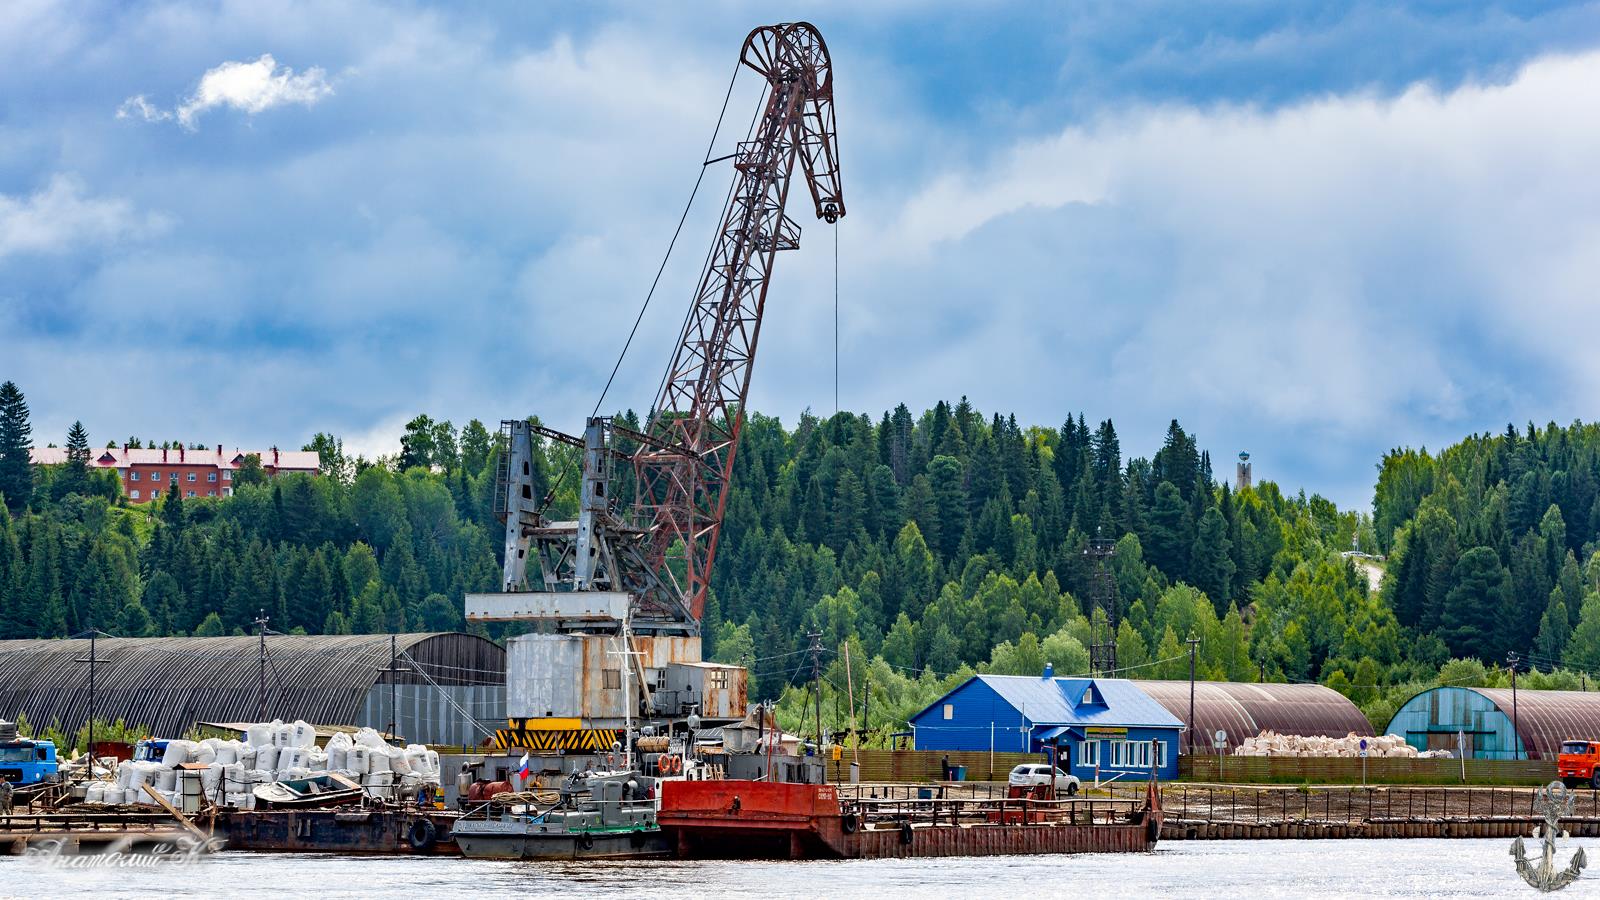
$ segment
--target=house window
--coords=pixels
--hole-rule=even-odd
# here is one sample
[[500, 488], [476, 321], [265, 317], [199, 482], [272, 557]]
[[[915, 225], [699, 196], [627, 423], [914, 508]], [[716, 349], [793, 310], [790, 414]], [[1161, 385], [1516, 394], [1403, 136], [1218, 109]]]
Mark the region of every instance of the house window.
[[231, 471], [223, 471], [222, 476], [224, 481], [231, 481]]
[[192, 490], [186, 492], [185, 497], [192, 498], [196, 496], [196, 492]]
[[130, 491], [130, 497], [135, 500], [140, 499], [140, 491], [137, 489], [133, 489], [135, 490]]
[[943, 719], [948, 721], [953, 719], [954, 707], [952, 703], [947, 703], [943, 705]]
[[130, 471], [129, 476], [130, 481], [140, 481], [140, 476], [137, 471]]
[[190, 472], [187, 476], [187, 482], [195, 482], [197, 479], [196, 473]]
[[170, 473], [170, 482], [176, 484], [179, 480], [179, 473], [175, 471]]
[[1100, 746], [1103, 741], [1084, 741], [1080, 746], [1080, 757], [1079, 762], [1081, 766], [1093, 768], [1098, 766], [1100, 762]]
[[607, 690], [617, 690], [621, 688], [621, 670], [607, 669], [603, 671], [603, 688]]
[[160, 481], [160, 474], [159, 470], [149, 472], [149, 480], [154, 481]]
[[215, 490], [207, 490], [207, 497], [212, 497], [216, 496]]
[[150, 491], [150, 498], [155, 499], [159, 497], [161, 492], [159, 488], [152, 488]]
[[217, 472], [209, 472], [208, 475], [208, 482], [217, 482]]
[[223, 488], [223, 496], [231, 496], [232, 490], [231, 488]]
[[1155, 753], [1155, 764], [1157, 768], [1165, 768], [1167, 764], [1167, 742], [1163, 741], [1154, 741]]
[[711, 688], [715, 690], [726, 690], [729, 686], [729, 672], [725, 669], [714, 669], [709, 672], [709, 683]]

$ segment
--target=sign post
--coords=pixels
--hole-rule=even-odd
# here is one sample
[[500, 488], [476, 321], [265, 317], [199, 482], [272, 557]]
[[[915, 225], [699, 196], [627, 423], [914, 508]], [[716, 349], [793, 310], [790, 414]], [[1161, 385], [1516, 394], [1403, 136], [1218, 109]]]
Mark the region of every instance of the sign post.
[[1214, 734], [1213, 739], [1214, 747], [1216, 748], [1218, 757], [1218, 779], [1220, 783], [1225, 780], [1223, 772], [1223, 750], [1226, 746], [1227, 742], [1227, 734], [1225, 730], [1218, 729]]
[[1362, 760], [1363, 788], [1367, 787], [1367, 769], [1368, 743], [1366, 739], [1362, 738], [1359, 743], [1359, 754]]

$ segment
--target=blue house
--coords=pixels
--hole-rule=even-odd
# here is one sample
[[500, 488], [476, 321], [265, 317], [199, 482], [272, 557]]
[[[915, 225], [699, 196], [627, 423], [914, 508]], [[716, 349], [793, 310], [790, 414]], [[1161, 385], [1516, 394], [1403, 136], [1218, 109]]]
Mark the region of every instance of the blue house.
[[1043, 677], [976, 675], [910, 718], [917, 750], [1022, 752], [1058, 755], [1056, 765], [1087, 782], [1120, 776], [1122, 780], [1145, 778], [1153, 768], [1159, 778], [1169, 779], [1177, 776], [1178, 739], [1184, 724], [1130, 681], [1124, 679], [1051, 677], [1048, 673]]

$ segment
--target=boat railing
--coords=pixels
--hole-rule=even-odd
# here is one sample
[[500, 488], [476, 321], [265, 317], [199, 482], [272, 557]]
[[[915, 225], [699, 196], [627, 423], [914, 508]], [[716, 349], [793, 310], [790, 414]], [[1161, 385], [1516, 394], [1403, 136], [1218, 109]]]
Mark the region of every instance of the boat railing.
[[1004, 797], [981, 798], [850, 798], [840, 797], [841, 813], [867, 827], [879, 824], [1052, 824], [1092, 825], [1123, 824], [1137, 820], [1144, 807], [1143, 799], [1087, 797], [1051, 800]]

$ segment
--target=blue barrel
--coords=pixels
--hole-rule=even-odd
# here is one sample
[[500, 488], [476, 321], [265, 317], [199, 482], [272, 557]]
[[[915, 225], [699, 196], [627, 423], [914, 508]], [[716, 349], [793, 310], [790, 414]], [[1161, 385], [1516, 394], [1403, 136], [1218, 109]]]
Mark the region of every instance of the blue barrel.
[[953, 767], [954, 771], [952, 780], [960, 782], [964, 782], [966, 780], [967, 770], [967, 766], [963, 765]]
[[917, 796], [919, 800], [928, 800], [933, 799], [933, 790], [930, 788], [918, 788]]

